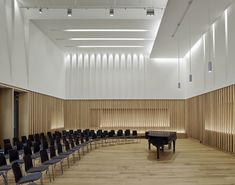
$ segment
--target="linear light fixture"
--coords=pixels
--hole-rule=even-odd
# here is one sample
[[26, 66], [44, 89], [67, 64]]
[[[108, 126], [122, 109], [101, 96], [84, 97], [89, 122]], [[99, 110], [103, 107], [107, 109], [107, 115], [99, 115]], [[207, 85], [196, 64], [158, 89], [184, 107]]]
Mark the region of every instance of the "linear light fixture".
[[72, 9], [67, 9], [67, 16], [70, 17], [72, 16]]
[[101, 40], [109, 41], [113, 40], [116, 41], [120, 41], [118, 40], [123, 41], [138, 41], [147, 40], [151, 40], [153, 39], [143, 38], [71, 38], [67, 40], [76, 41], [84, 41], [89, 40], [93, 41], [95, 40], [99, 40], [103, 41]]
[[69, 32], [146, 32], [150, 30], [140, 29], [67, 29], [62, 31]]
[[82, 46], [78, 46], [76, 47], [83, 48], [141, 48], [145, 46], [137, 45], [128, 45], [130, 46], [126, 45], [80, 45]]
[[112, 16], [114, 16], [114, 9], [112, 7], [109, 11], [109, 15]]

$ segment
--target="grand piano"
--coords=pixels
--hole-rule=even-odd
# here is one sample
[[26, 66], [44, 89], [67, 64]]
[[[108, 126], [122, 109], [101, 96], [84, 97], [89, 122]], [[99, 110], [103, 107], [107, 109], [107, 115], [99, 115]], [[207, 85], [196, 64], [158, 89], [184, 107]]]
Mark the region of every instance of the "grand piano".
[[177, 137], [176, 132], [157, 131], [149, 131], [145, 133], [146, 140], [147, 139], [148, 139], [149, 151], [151, 148], [151, 144], [155, 146], [157, 149], [157, 159], [161, 158], [160, 157], [160, 150], [161, 148], [164, 152], [164, 145], [168, 145], [168, 148], [171, 149], [171, 145], [173, 141], [173, 152], [175, 152], [175, 146]]

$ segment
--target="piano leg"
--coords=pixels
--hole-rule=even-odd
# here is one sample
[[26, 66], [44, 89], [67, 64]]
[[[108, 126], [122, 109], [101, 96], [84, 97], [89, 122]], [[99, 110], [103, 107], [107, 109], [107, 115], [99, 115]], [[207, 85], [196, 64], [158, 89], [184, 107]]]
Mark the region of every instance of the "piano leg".
[[171, 149], [172, 145], [170, 142], [168, 145], [168, 149]]
[[157, 159], [161, 158], [160, 157], [160, 145], [157, 145]]
[[173, 152], [175, 152], [175, 145], [176, 141], [174, 139], [173, 141]]
[[148, 140], [149, 147], [149, 151], [151, 148], [151, 144]]

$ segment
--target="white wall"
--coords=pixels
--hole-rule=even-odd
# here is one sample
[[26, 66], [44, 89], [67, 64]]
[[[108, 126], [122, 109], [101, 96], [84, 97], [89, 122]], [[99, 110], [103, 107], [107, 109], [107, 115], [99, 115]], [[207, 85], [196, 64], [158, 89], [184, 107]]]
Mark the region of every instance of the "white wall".
[[65, 94], [65, 84], [64, 80], [65, 70], [62, 51], [37, 28], [27, 18], [27, 16], [23, 10], [19, 8], [16, 0], [0, 0], [0, 83], [11, 85], [58, 97], [64, 98]]
[[[234, 22], [235, 18], [235, 6], [234, 4], [227, 9], [227, 17], [226, 15], [226, 10], [223, 15], [214, 22], [214, 26], [211, 24], [210, 32], [205, 33], [192, 49], [191, 54], [191, 58], [193, 79], [192, 83], [188, 82], [189, 68], [190, 59], [189, 54], [185, 57], [186, 65], [186, 80], [187, 78], [186, 87], [186, 98], [191, 97], [198, 95], [217, 89], [230, 85], [235, 83], [235, 45], [235, 26]], [[208, 72], [209, 51], [211, 53], [210, 56], [213, 66], [213, 72]], [[208, 46], [210, 41], [210, 47]]]
[[66, 98], [71, 99], [180, 99], [184, 98], [184, 62], [181, 60], [181, 76], [182, 88], [178, 89], [177, 85], [178, 81], [178, 61], [174, 59], [159, 59], [151, 60], [141, 55], [132, 54], [127, 55], [123, 54], [68, 54], [65, 56], [66, 66]]

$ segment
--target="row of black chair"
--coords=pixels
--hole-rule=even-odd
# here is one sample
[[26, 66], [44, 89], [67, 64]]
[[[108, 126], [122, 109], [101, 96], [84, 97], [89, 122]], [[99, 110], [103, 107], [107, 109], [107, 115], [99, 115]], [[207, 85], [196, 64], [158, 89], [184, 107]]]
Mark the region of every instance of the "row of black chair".
[[[49, 175], [51, 181], [49, 166], [52, 166], [52, 174], [54, 180], [53, 166], [60, 162], [61, 168], [61, 173], [63, 173], [63, 166], [62, 164], [63, 160], [67, 158], [69, 168], [69, 156], [73, 156], [74, 159], [74, 154], [77, 150], [80, 158], [80, 149], [82, 149], [84, 154], [84, 147], [86, 146], [88, 151], [88, 144], [92, 148], [92, 143], [101, 140], [109, 138], [115, 138], [119, 139], [128, 138], [137, 138], [137, 131], [133, 131], [131, 136], [130, 130], [125, 130], [125, 132], [118, 130], [116, 135], [114, 130], [108, 131], [97, 130], [97, 131], [87, 129], [83, 130], [83, 131], [79, 129], [75, 131], [72, 130], [66, 131], [65, 130], [61, 132], [57, 131], [52, 134], [51, 132], [47, 132], [47, 138], [42, 132], [41, 134], [29, 135], [27, 140], [27, 136], [22, 136], [21, 140], [14, 138], [13, 141], [13, 146], [11, 146], [10, 139], [4, 139], [4, 154], [6, 155], [0, 154], [0, 171], [5, 180], [3, 181], [7, 182], [7, 172], [12, 169], [14, 173], [16, 183], [30, 182], [36, 180], [41, 179], [41, 175], [39, 173], [46, 171]], [[26, 173], [38, 173], [27, 176], [23, 177], [19, 166], [23, 164], [24, 162], [25, 168]], [[41, 161], [41, 166], [34, 167], [32, 161], [40, 157]], [[5, 156], [8, 157], [12, 165], [7, 165]], [[18, 156], [21, 155], [24, 154], [23, 160]], [[65, 151], [62, 150], [64, 145]], [[64, 143], [62, 147], [61, 141]], [[50, 158], [49, 160], [48, 154], [50, 154]], [[58, 155], [55, 154], [58, 153]]]

